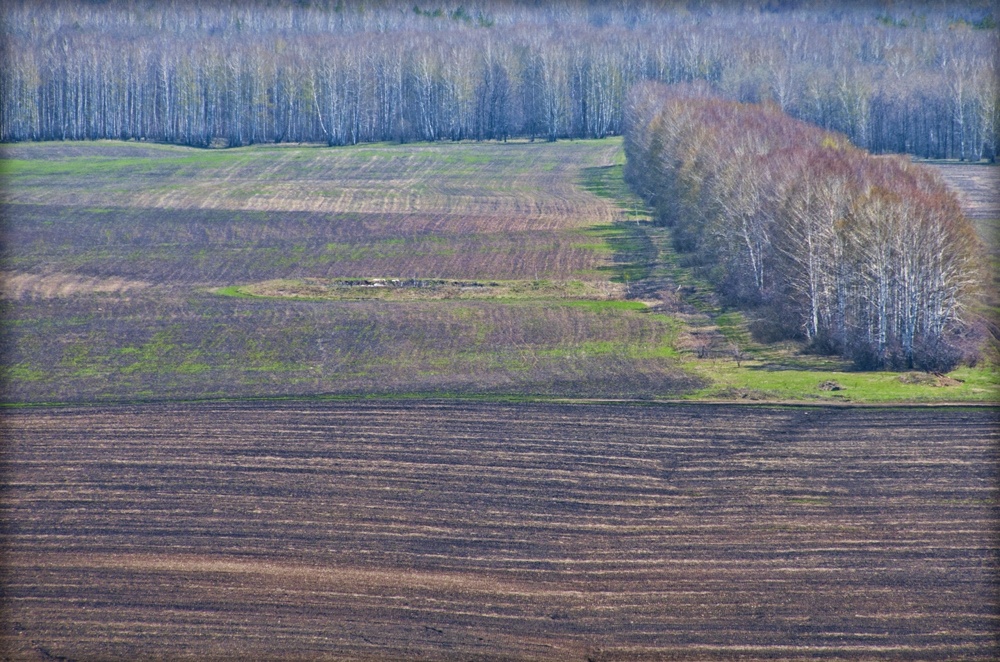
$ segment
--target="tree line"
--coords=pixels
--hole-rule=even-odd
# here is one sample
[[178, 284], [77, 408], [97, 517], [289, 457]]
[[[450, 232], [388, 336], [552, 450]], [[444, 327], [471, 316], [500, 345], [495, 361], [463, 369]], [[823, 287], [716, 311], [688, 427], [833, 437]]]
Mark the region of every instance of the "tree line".
[[0, 137], [1, 141], [101, 139], [138, 139], [200, 146], [284, 142], [325, 142], [331, 145], [376, 141], [599, 137], [622, 133], [627, 89], [645, 80], [676, 83], [705, 80], [733, 99], [750, 102], [772, 101], [788, 114], [848, 136], [855, 144], [876, 152], [905, 152], [934, 158], [995, 159], [1000, 125], [995, 68], [996, 21], [990, 1], [847, 4], [798, 1], [745, 3], [622, 1], [614, 2], [495, 0], [490, 2], [282, 0], [266, 2], [142, 2], [138, 0], [9, 0], [0, 10], [5, 48], [0, 77]]
[[804, 337], [813, 350], [850, 356], [859, 367], [948, 370], [963, 358], [968, 318], [981, 282], [982, 248], [974, 229], [937, 173], [900, 155], [876, 156], [852, 145], [845, 136], [791, 118], [774, 103], [748, 104], [716, 97], [703, 85], [666, 86], [648, 83], [634, 89], [629, 98], [625, 138], [627, 182], [654, 207], [657, 220], [671, 227], [675, 245], [709, 276], [731, 303], [758, 310], [758, 330], [771, 338]]

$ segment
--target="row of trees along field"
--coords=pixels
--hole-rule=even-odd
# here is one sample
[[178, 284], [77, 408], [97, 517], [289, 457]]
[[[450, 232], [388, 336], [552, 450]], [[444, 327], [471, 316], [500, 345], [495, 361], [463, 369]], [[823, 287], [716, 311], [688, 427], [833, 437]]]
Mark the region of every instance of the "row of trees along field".
[[452, 0], [304, 0], [173, 2], [134, 0], [7, 0], [0, 9], [6, 50], [0, 76], [0, 140], [137, 139], [196, 145], [237, 145], [278, 141], [344, 143], [392, 140], [600, 137], [621, 132], [626, 91], [636, 82], [707, 80], [732, 98], [749, 102], [771, 100], [791, 115], [841, 133], [866, 149], [962, 159], [996, 158], [1000, 129], [996, 77], [996, 18], [991, 0], [962, 2], [852, 3], [800, 0], [727, 3], [624, 0], [614, 2], [574, 0], [482, 0], [460, 4]]
[[861, 367], [951, 369], [963, 358], [964, 320], [977, 294], [982, 248], [971, 223], [963, 215], [955, 197], [934, 171], [899, 156], [875, 156], [850, 144], [846, 137], [791, 118], [775, 104], [746, 104], [712, 96], [703, 85], [665, 86], [651, 82], [635, 88], [629, 97], [625, 139], [627, 181], [654, 206], [657, 218], [671, 227], [678, 248], [688, 253], [693, 264], [700, 264], [732, 303], [759, 308], [758, 331], [778, 337], [805, 336], [816, 350], [850, 356]]

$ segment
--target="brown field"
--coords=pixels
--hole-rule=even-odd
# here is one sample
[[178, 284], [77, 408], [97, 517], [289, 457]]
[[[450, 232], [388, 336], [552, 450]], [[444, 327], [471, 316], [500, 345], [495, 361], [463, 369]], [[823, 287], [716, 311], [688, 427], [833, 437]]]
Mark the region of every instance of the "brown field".
[[972, 164], [951, 162], [934, 162], [934, 166], [959, 197], [963, 211], [976, 225], [987, 252], [987, 272], [990, 279], [984, 289], [984, 304], [983, 317], [990, 321], [985, 325], [990, 341], [985, 346], [984, 355], [996, 364], [1000, 359], [1000, 168], [995, 165]]
[[987, 219], [995, 220], [1000, 218], [1000, 168], [994, 165], [973, 164], [954, 162], [931, 162], [932, 166], [945, 180], [958, 196], [964, 212], [968, 217], [976, 220]]
[[11, 659], [261, 659], [584, 660], [713, 659], [989, 660], [997, 658], [997, 415], [992, 409], [472, 404], [419, 401], [161, 405], [13, 410], [5, 414], [5, 642]]
[[[472, 232], [476, 219], [384, 214], [250, 213], [209, 210], [115, 209], [92, 209], [55, 205], [11, 205], [0, 208], [11, 223], [5, 235], [14, 252], [6, 261], [16, 277], [47, 275], [54, 271], [98, 278], [123, 277], [188, 288], [194, 285], [230, 285], [277, 278], [395, 277], [454, 278], [605, 278], [610, 255], [591, 234], [576, 230]], [[524, 219], [511, 219], [512, 224], [522, 223]], [[504, 221], [493, 219], [500, 228]]]

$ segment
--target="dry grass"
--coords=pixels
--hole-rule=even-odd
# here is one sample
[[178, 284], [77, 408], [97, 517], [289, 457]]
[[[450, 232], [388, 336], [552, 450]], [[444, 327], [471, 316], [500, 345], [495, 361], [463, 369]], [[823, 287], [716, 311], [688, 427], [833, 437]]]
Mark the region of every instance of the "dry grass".
[[409, 279], [405, 278], [273, 280], [241, 286], [228, 291], [233, 294], [246, 296], [322, 300], [436, 301], [445, 300], [508, 300], [559, 299], [605, 301], [625, 299], [625, 288], [623, 284], [606, 281], [535, 281], [451, 280]]
[[0, 276], [0, 296], [10, 299], [27, 299], [38, 298], [45, 299], [95, 293], [106, 294], [123, 294], [137, 291], [150, 287], [151, 283], [117, 277], [105, 278], [84, 277], [76, 274], [60, 273], [38, 274], [11, 272], [2, 272]]

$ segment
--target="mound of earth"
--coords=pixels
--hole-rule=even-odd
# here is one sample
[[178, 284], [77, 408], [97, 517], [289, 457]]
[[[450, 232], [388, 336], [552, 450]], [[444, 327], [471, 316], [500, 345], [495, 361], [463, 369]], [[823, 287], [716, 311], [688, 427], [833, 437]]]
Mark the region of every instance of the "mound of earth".
[[940, 373], [928, 373], [912, 371], [904, 373], [899, 376], [899, 381], [905, 384], [924, 385], [939, 387], [947, 387], [961, 385], [961, 381], [947, 376]]

